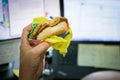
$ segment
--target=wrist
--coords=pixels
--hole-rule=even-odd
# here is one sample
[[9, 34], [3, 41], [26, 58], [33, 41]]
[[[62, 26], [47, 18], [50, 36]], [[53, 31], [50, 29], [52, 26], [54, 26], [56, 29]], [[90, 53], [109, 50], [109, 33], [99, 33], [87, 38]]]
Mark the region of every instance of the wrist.
[[20, 71], [19, 80], [39, 80], [39, 74], [38, 76], [35, 72], [34, 75], [32, 72], [28, 71], [29, 72], [23, 71], [25, 72]]
[[25, 65], [21, 65], [20, 68], [19, 76], [19, 80], [39, 80], [40, 74], [35, 73], [32, 69], [32, 68], [24, 66], [28, 64], [23, 64]]

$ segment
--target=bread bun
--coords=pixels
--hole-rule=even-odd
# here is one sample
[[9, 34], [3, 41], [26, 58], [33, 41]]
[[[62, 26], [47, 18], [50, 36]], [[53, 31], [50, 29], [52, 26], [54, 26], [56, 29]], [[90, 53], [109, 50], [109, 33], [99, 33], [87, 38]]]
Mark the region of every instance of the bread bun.
[[62, 21], [64, 22], [61, 22], [58, 24], [52, 27], [48, 27], [38, 34], [37, 37], [38, 40], [44, 40], [44, 39], [49, 37], [53, 35], [59, 35], [65, 33], [67, 31], [67, 27], [65, 26], [67, 26], [66, 22]]
[[43, 40], [51, 36], [55, 35], [59, 35], [64, 33], [67, 32], [68, 28], [68, 22], [66, 18], [62, 17], [56, 17], [51, 20], [46, 20], [42, 22], [42, 23], [37, 26], [31, 34], [32, 34], [32, 39]]

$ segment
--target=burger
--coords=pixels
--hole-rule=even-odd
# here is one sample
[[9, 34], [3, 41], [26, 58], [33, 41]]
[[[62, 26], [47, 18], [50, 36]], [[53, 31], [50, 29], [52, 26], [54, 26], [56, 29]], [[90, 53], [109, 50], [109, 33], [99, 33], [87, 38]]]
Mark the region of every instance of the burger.
[[55, 35], [59, 36], [63, 34], [66, 34], [69, 28], [68, 22], [67, 18], [63, 17], [54, 17], [54, 18], [50, 20], [46, 19], [42, 20], [43, 21], [35, 26], [33, 26], [31, 31], [30, 32], [29, 37], [30, 39], [34, 39], [41, 40], [41, 41], [46, 39], [47, 38], [51, 37], [51, 36]]

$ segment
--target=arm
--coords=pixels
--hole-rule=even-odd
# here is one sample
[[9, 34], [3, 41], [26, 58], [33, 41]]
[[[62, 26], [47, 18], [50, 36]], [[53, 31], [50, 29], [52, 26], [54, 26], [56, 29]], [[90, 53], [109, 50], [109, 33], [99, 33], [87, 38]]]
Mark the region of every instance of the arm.
[[23, 29], [22, 37], [21, 38], [20, 53], [20, 67], [19, 80], [38, 80], [42, 73], [43, 67], [43, 61], [44, 55], [49, 47], [50, 47], [50, 43], [49, 45], [47, 42], [43, 42], [39, 43], [39, 41], [35, 41], [32, 43], [36, 43], [37, 44], [34, 44], [38, 46], [34, 46], [34, 47], [30, 45], [28, 37], [29, 33], [29, 31], [30, 31], [32, 27], [31, 24], [29, 25]]

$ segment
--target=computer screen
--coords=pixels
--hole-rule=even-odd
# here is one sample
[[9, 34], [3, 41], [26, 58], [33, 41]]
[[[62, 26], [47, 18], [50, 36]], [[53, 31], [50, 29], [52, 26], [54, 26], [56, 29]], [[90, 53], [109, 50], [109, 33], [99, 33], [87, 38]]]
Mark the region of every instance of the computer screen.
[[21, 35], [23, 28], [32, 22], [34, 18], [44, 16], [42, 17], [56, 16], [60, 16], [60, 9], [59, 0], [0, 0], [0, 40], [5, 40], [9, 39], [20, 38], [21, 36]]
[[103, 42], [120, 42], [120, 10], [120, 0], [63, 0], [63, 16], [67, 18], [68, 18], [70, 26], [71, 26], [73, 32], [73, 36], [72, 40], [75, 41], [82, 41]]
[[43, 15], [44, 9], [44, 0], [0, 0], [0, 40], [4, 40], [17, 38], [21, 37], [21, 35], [23, 28], [32, 22], [35, 17], [45, 16]]

